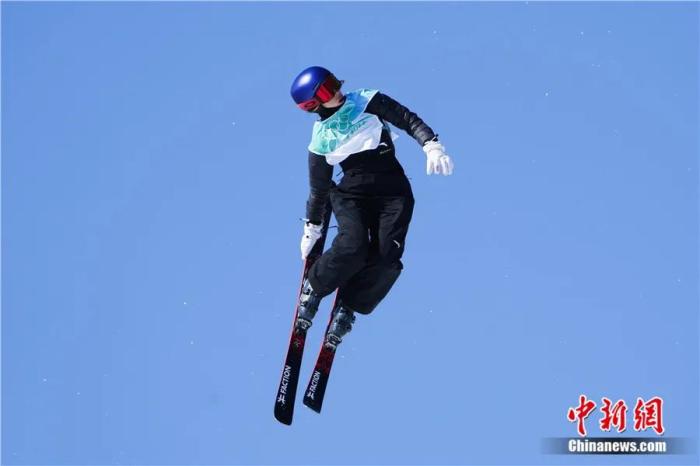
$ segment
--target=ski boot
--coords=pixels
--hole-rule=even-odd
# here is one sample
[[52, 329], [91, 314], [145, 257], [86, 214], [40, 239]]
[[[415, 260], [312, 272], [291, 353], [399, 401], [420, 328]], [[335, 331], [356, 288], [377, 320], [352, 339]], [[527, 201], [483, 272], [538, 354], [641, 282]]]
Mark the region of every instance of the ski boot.
[[312, 321], [316, 314], [322, 297], [314, 293], [308, 278], [303, 281], [302, 289], [299, 300], [298, 311], [296, 323], [296, 328], [299, 330], [308, 330], [312, 324]]
[[344, 336], [351, 331], [355, 318], [354, 312], [340, 303], [333, 309], [332, 317], [326, 336], [326, 345], [327, 345], [335, 349], [341, 343]]

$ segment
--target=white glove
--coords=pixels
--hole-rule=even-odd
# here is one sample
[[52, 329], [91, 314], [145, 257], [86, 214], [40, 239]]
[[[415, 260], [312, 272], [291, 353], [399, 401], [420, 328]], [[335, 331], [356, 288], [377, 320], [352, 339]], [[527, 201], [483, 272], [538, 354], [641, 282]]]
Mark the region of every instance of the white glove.
[[444, 153], [445, 149], [443, 145], [436, 141], [427, 141], [422, 148], [427, 157], [427, 174], [430, 175], [434, 173], [437, 174], [450, 175], [453, 173], [454, 165], [450, 157]]
[[323, 225], [316, 225], [306, 221], [304, 225], [304, 233], [302, 237], [300, 246], [301, 252], [301, 256], [302, 260], [305, 260], [311, 251], [313, 247], [316, 242], [322, 235]]

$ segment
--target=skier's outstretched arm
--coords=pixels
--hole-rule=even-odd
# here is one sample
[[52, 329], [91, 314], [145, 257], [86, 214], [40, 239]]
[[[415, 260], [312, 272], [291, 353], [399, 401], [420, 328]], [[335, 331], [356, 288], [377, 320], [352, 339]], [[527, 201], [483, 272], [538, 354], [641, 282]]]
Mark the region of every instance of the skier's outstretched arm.
[[306, 221], [304, 227], [304, 232], [301, 242], [301, 255], [302, 259], [306, 259], [313, 246], [321, 235], [324, 227], [323, 221], [330, 191], [332, 183], [333, 166], [327, 163], [325, 157], [320, 156], [309, 152], [308, 157], [310, 191], [306, 206]]
[[433, 131], [418, 115], [387, 95], [378, 91], [372, 98], [367, 106], [366, 111], [376, 115], [383, 120], [388, 122], [400, 129], [404, 131], [412, 137], [422, 146], [427, 142], [431, 140], [437, 140], [437, 136]]
[[447, 175], [452, 174], [454, 166], [452, 160], [445, 152], [445, 148], [438, 141], [437, 135], [418, 115], [387, 95], [377, 92], [372, 98], [366, 107], [366, 111], [376, 115], [383, 120], [403, 130], [417, 141], [422, 147], [427, 157], [427, 174], [440, 173]]

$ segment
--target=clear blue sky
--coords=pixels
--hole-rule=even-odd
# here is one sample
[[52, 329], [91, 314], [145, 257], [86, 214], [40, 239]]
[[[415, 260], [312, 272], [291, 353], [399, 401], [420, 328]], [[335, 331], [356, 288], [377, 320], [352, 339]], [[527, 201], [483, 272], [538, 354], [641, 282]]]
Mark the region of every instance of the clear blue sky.
[[[564, 464], [697, 464], [698, 456], [584, 458], [547, 456], [539, 449], [542, 437], [576, 435], [565, 414], [581, 392], [594, 399], [663, 396], [667, 436], [698, 438], [698, 4], [414, 3], [367, 4], [2, 3], [2, 464]], [[307, 189], [306, 153], [313, 117], [296, 109], [288, 95], [295, 73], [312, 64], [325, 65], [346, 81], [345, 88], [376, 87], [413, 109], [437, 131], [457, 166], [453, 178], [425, 176], [425, 155], [407, 134], [397, 141], [398, 154], [412, 181], [417, 202], [400, 282], [371, 317], [362, 317], [339, 351], [321, 416], [299, 404], [292, 428], [281, 426], [271, 415], [288, 336], [301, 265], [298, 248]], [[324, 325], [311, 331], [301, 383], [306, 384]], [[587, 424], [596, 433], [597, 415]]]

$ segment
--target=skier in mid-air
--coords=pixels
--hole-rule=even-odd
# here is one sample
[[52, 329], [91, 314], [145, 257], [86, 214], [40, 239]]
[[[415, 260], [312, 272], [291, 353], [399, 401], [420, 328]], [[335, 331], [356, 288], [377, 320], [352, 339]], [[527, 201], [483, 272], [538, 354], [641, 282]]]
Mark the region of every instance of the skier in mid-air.
[[[350, 330], [355, 319], [354, 313], [369, 314], [387, 294], [397, 279], [403, 267], [401, 260], [414, 205], [412, 189], [401, 165], [395, 155], [394, 136], [387, 122], [406, 132], [420, 144], [427, 157], [427, 174], [452, 175], [453, 164], [431, 128], [414, 113], [387, 95], [371, 89], [359, 89], [343, 95], [340, 89], [343, 83], [324, 67], [314, 66], [302, 71], [291, 84], [291, 96], [300, 109], [318, 114], [320, 118], [314, 124], [308, 157], [310, 192], [306, 206], [306, 216], [301, 244], [301, 255], [304, 260], [327, 226], [322, 224], [329, 197], [338, 226], [338, 232], [330, 248], [312, 265], [302, 286], [298, 308], [298, 318], [308, 329], [318, 309], [321, 299], [337, 289], [338, 293], [327, 335], [329, 344], [337, 345]], [[340, 164], [344, 176], [337, 185], [332, 181], [333, 167]]]

